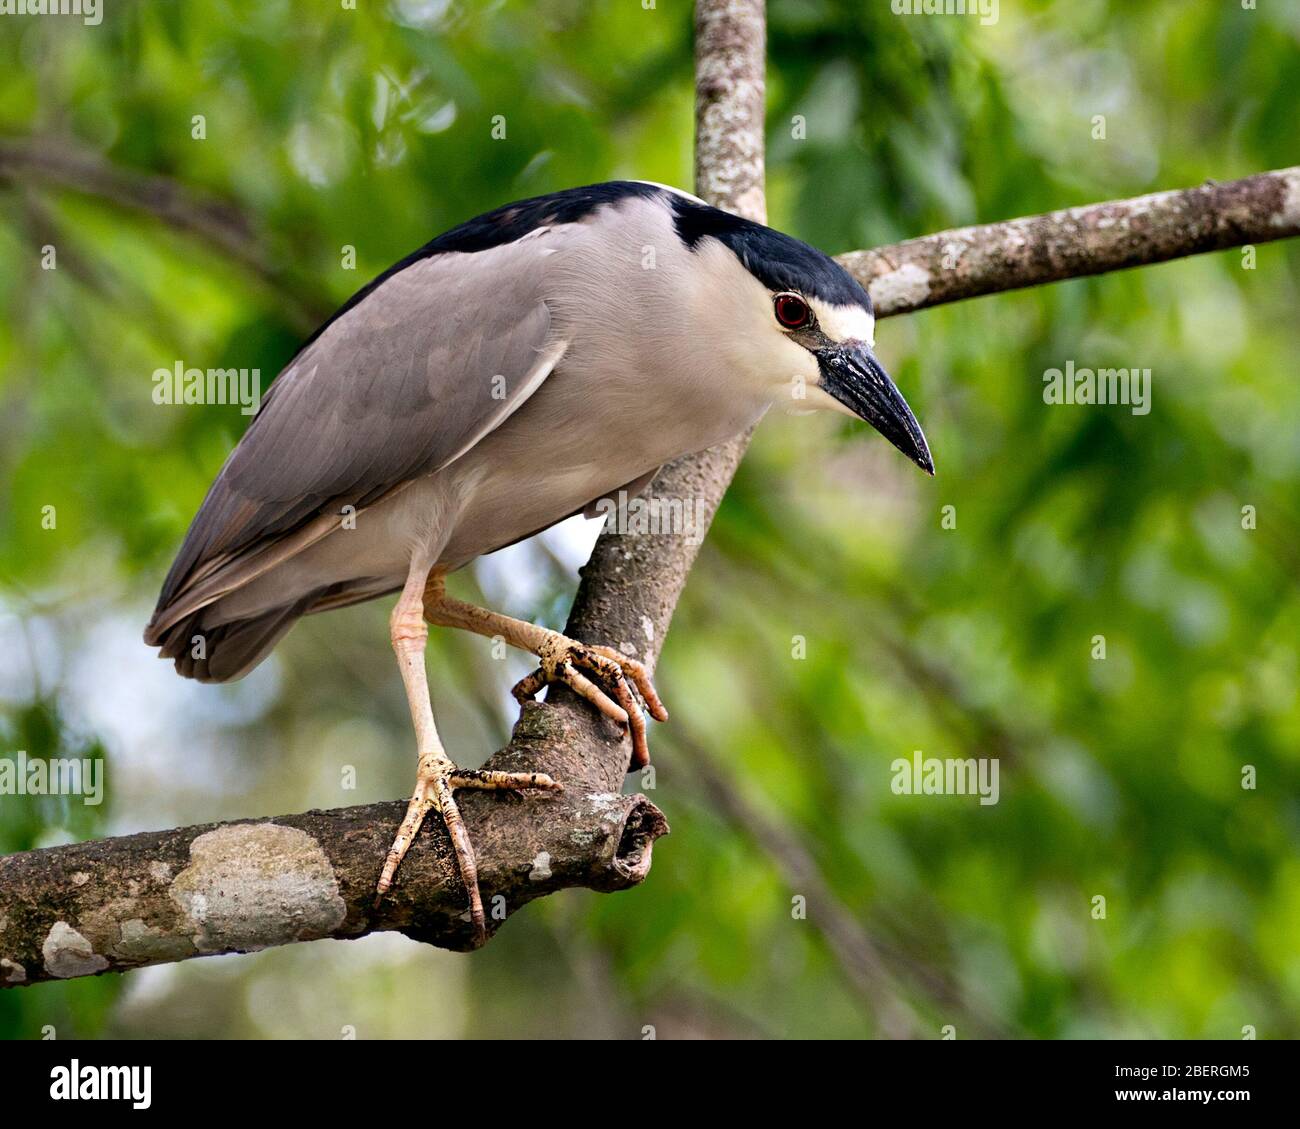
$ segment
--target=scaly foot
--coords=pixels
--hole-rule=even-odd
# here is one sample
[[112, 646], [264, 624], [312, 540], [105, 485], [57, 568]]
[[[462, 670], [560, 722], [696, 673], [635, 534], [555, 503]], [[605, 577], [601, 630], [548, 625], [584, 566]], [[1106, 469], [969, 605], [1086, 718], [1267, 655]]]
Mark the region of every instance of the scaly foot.
[[563, 787], [545, 773], [511, 773], [498, 771], [461, 769], [443, 755], [425, 755], [419, 759], [416, 787], [399, 830], [387, 857], [376, 888], [375, 909], [392, 885], [396, 871], [430, 810], [437, 810], [442, 817], [451, 838], [460, 874], [468, 893], [470, 918], [474, 930], [476, 947], [487, 940], [485, 918], [478, 883], [475, 855], [465, 824], [454, 799], [454, 790], [464, 788], [487, 790], [511, 790], [534, 789], [558, 791]]
[[[667, 722], [668, 714], [653, 685], [649, 673], [643, 664], [609, 647], [582, 644], [557, 632], [550, 632], [538, 650], [539, 668], [519, 682], [511, 692], [522, 704], [547, 685], [556, 682], [565, 684], [607, 716], [630, 729], [633, 745], [632, 769], [649, 764], [649, 755], [645, 719], [628, 682], [635, 686], [651, 715], [656, 721]], [[597, 685], [583, 671], [595, 676], [602, 685]]]

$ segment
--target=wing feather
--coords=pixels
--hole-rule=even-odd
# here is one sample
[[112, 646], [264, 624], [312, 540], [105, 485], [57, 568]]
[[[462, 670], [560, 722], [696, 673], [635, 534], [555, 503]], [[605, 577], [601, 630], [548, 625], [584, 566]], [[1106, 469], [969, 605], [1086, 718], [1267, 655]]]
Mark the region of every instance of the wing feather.
[[552, 228], [545, 239], [530, 239], [471, 253], [445, 253], [418, 260], [384, 280], [310, 342], [273, 383], [257, 415], [210, 488], [168, 576], [145, 638], [155, 645], [170, 626], [337, 529], [340, 508], [348, 503], [360, 510], [460, 457], [517, 410], [548, 376], [562, 356], [567, 343], [554, 339], [545, 294], [546, 244], [553, 248], [564, 238], [563, 228]]

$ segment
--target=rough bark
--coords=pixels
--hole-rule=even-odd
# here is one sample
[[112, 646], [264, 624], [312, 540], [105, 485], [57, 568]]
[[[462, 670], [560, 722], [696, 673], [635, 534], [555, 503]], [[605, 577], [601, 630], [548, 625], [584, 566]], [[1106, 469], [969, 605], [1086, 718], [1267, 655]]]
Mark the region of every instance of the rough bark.
[[1271, 241], [1300, 235], [1300, 167], [1292, 167], [1222, 183], [1210, 181], [1199, 187], [1080, 207], [1005, 222], [955, 229], [875, 250], [849, 252], [838, 257], [841, 263], [867, 287], [881, 317], [971, 297], [1155, 263], [1205, 252]]
[[[393, 928], [450, 949], [471, 947], [464, 897], [441, 826], [426, 827], [405, 861], [395, 888], [376, 911], [370, 905], [377, 870], [405, 807], [394, 803], [144, 834], [0, 857], [0, 986], [14, 986], [220, 952], [244, 951], [319, 937], [351, 937]], [[962, 298], [1300, 234], [1300, 170], [1290, 169], [1238, 181], [945, 233], [840, 259], [871, 287], [882, 317]], [[649, 871], [652, 842], [668, 828], [661, 813], [643, 796], [619, 796], [630, 748], [621, 732], [566, 693], [555, 693], [545, 705], [530, 705], [491, 767], [551, 772], [567, 785], [563, 794], [510, 799], [479, 793], [464, 793], [461, 807], [479, 854], [480, 882], [492, 927], [534, 898], [573, 885], [608, 891], [637, 884]], [[760, 0], [703, 0], [697, 5], [698, 185], [707, 200], [762, 219], [763, 12]], [[698, 547], [695, 537], [604, 534], [585, 569], [568, 628], [579, 639], [612, 643], [653, 666]], [[701, 502], [710, 521], [748, 441], [743, 438], [665, 467], [652, 491], [653, 499]]]
[[[381, 930], [396, 930], [452, 948], [470, 946], [465, 894], [441, 826], [423, 833], [403, 864], [398, 885], [376, 910], [372, 906], [376, 874], [405, 808], [404, 800], [236, 823], [210, 824], [38, 850], [0, 858], [0, 984], [9, 987], [225, 952], [248, 951], [323, 937], [350, 938]], [[560, 767], [590, 754], [593, 739], [611, 756], [627, 757], [616, 737], [568, 730], [569, 712], [531, 704], [515, 729], [508, 756], [512, 763], [546, 763], [569, 782], [565, 792], [542, 803], [501, 798], [465, 812], [477, 849], [485, 907], [494, 925], [534, 898], [575, 885], [608, 892], [638, 884], [649, 870], [651, 843], [667, 829], [661, 813], [642, 797], [595, 790]]]

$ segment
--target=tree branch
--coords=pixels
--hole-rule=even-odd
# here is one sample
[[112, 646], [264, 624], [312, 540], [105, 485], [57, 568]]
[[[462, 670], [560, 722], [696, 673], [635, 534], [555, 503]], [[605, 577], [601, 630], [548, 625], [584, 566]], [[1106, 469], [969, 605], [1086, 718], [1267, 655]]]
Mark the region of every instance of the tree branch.
[[[0, 857], [0, 985], [13, 986], [219, 952], [244, 951], [319, 937], [353, 937], [393, 929], [450, 949], [472, 946], [464, 898], [441, 828], [427, 827], [407, 856], [395, 888], [376, 911], [369, 908], [373, 881], [405, 805], [395, 803], [145, 834]], [[1300, 234], [1300, 170], [1289, 169], [1232, 182], [945, 233], [840, 259], [873, 290], [882, 317], [954, 300]], [[531, 899], [572, 885], [610, 891], [637, 884], [649, 870], [653, 840], [668, 829], [661, 813], [643, 796], [619, 796], [629, 758], [629, 742], [616, 728], [561, 688], [525, 709], [508, 745], [489, 760], [493, 768], [549, 771], [567, 785], [563, 794], [509, 801], [472, 791], [460, 803], [479, 856], [480, 880], [493, 927]], [[702, 0], [697, 6], [697, 178], [700, 191], [714, 203], [762, 219], [763, 8], [760, 0]], [[610, 642], [653, 666], [698, 548], [698, 537], [605, 534], [584, 571], [567, 630], [581, 640]], [[652, 499], [698, 504], [710, 521], [748, 441], [746, 437], [666, 466], [653, 487]]]
[[[11, 987], [224, 952], [247, 951], [326, 937], [347, 939], [382, 930], [393, 930], [449, 947], [469, 947], [465, 892], [442, 828], [423, 834], [404, 862], [396, 893], [372, 909], [377, 872], [406, 806], [402, 801], [235, 823], [211, 824], [30, 851], [0, 858], [0, 985]], [[497, 925], [504, 913], [561, 888], [578, 886], [608, 892], [638, 884], [649, 870], [652, 842], [667, 829], [663, 817], [644, 797], [597, 791], [567, 775], [567, 790], [544, 803], [504, 800], [466, 813], [475, 842], [487, 913]], [[514, 730], [509, 755], [523, 763], [569, 764], [571, 750], [589, 750], [589, 734], [568, 731], [563, 712], [531, 703]], [[619, 746], [605, 734], [610, 751]]]
[[880, 317], [889, 316], [962, 299], [1170, 260], [1206, 252], [1300, 235], [1300, 167], [1293, 167], [1226, 182], [1069, 209], [1005, 222], [955, 229], [875, 250], [849, 252], [837, 258], [870, 292]]
[[263, 242], [246, 215], [235, 203], [209, 195], [167, 176], [144, 173], [114, 165], [98, 153], [61, 139], [41, 138], [0, 138], [0, 180], [19, 185], [41, 185], [91, 196], [149, 216], [179, 232], [199, 238], [248, 271], [273, 292], [288, 320], [305, 335], [329, 315], [331, 308], [320, 293], [301, 299], [308, 282], [272, 265]]

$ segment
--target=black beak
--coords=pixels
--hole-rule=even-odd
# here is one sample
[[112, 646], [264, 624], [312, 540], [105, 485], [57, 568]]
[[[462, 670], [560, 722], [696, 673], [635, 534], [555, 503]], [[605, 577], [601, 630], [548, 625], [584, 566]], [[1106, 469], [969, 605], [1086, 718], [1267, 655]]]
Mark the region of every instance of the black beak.
[[871, 425], [904, 454], [930, 475], [934, 475], [934, 464], [923, 432], [903, 397], [865, 342], [847, 342], [827, 347], [817, 351], [824, 390]]

